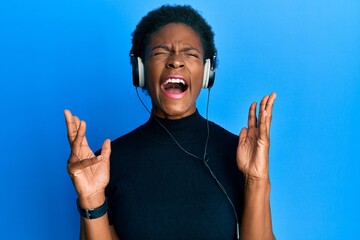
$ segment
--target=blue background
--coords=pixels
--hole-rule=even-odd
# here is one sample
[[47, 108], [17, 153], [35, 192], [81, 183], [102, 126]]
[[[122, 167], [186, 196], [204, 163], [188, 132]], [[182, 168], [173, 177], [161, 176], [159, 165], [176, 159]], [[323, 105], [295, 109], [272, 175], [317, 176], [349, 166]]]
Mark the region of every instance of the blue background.
[[[219, 66], [210, 102], [209, 118], [237, 134], [246, 123], [248, 107], [252, 101], [259, 101], [264, 95], [276, 90], [278, 96], [274, 111], [272, 130], [271, 169], [272, 190], [271, 195], [273, 227], [278, 239], [353, 239], [359, 236], [360, 170], [359, 155], [360, 91], [360, 0], [288, 0], [222, 1], [208, 0], [204, 1], [179, 1], [175, 3], [190, 3], [202, 13], [214, 29], [219, 55]], [[113, 139], [129, 131], [145, 121], [149, 116], [137, 99], [131, 80], [131, 70], [129, 62], [130, 36], [140, 18], [150, 10], [169, 1], [66, 0], [60, 1], [32, 0], [0, 1], [0, 50], [1, 168], [0, 239], [78, 239], [79, 219], [75, 203], [76, 195], [66, 171], [66, 161], [69, 153], [63, 111], [67, 107], [88, 122], [88, 138], [93, 149], [98, 149], [105, 138]], [[199, 98], [198, 107], [201, 113], [205, 112], [206, 94], [205, 90]], [[143, 95], [144, 100], [149, 104], [149, 98]]]

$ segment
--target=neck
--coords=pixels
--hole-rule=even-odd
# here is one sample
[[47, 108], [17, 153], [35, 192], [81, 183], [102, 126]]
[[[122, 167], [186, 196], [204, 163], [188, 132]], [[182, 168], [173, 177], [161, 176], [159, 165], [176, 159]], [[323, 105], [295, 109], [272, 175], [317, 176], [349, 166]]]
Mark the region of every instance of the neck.
[[187, 117], [195, 113], [196, 111], [196, 107], [195, 105], [191, 107], [191, 108], [184, 112], [182, 111], [165, 111], [161, 109], [160, 109], [153, 105], [153, 107], [151, 113], [154, 116], [162, 119], [177, 120], [182, 118]]

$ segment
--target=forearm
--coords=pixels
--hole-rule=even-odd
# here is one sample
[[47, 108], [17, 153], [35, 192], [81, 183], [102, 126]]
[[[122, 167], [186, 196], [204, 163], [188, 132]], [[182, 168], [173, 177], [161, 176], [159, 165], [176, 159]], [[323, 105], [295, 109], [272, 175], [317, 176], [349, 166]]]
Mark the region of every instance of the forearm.
[[275, 239], [272, 229], [272, 224], [270, 206], [270, 180], [264, 181], [251, 180], [247, 179], [245, 182], [244, 195], [244, 207], [241, 226], [240, 235], [242, 240], [269, 240]]
[[83, 240], [97, 240], [95, 239], [111, 240], [113, 239], [111, 233], [110, 227], [107, 214], [105, 214], [105, 215], [99, 218], [90, 220], [82, 217], [81, 218], [80, 239]]
[[[109, 240], [113, 239], [110, 227], [107, 212], [104, 215], [98, 218], [94, 219], [88, 219], [84, 217], [79, 217], [81, 218], [80, 233], [80, 240], [93, 240], [100, 239]], [[100, 195], [90, 199], [81, 199], [80, 197], [78, 203], [81, 208], [88, 209], [92, 209], [97, 207], [103, 204], [105, 200], [105, 196], [101, 193]]]

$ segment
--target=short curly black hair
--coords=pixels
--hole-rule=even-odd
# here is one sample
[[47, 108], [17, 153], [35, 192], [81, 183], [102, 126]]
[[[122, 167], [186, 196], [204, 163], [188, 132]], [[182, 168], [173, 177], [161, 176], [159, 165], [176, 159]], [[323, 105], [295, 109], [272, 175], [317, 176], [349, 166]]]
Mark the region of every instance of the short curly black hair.
[[144, 59], [145, 49], [150, 40], [151, 34], [159, 30], [166, 25], [170, 23], [182, 23], [190, 27], [199, 35], [204, 51], [204, 60], [208, 58], [214, 60], [213, 65], [216, 68], [217, 62], [213, 58], [217, 53], [214, 41], [214, 33], [211, 27], [201, 15], [195, 9], [188, 5], [164, 5], [151, 11], [145, 16], [141, 20], [136, 27], [135, 31], [132, 34], [132, 47], [130, 54]]

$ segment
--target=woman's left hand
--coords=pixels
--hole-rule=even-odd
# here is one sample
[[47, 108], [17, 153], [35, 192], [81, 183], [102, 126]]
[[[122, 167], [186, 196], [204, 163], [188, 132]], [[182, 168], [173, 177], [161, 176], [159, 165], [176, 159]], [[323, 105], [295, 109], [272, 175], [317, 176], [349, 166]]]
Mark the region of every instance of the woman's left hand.
[[276, 92], [269, 95], [271, 96], [265, 96], [261, 101], [259, 113], [259, 117], [256, 116], [256, 102], [252, 103], [249, 110], [248, 123], [248, 128], [243, 128], [240, 133], [237, 151], [237, 164], [239, 168], [244, 174], [246, 179], [260, 181], [269, 181], [269, 158], [270, 136], [270, 128], [272, 116], [272, 110], [276, 96]]

